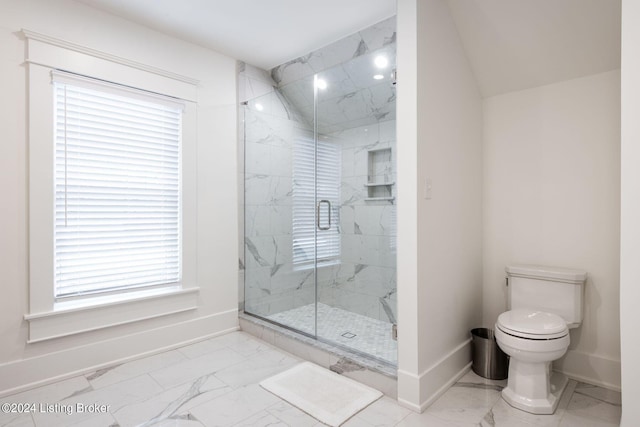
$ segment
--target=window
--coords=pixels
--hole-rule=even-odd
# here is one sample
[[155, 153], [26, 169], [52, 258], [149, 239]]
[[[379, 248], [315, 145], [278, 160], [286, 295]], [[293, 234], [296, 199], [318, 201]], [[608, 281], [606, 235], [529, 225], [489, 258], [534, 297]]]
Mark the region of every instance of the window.
[[[313, 263], [315, 255], [320, 266], [339, 262], [341, 245], [339, 229], [339, 205], [341, 173], [341, 155], [340, 146], [330, 141], [317, 141], [317, 168], [316, 164], [316, 147], [313, 139], [305, 138], [300, 138], [295, 141], [294, 148], [293, 181], [293, 261], [294, 265], [303, 266]], [[316, 227], [317, 204], [321, 201], [326, 201], [330, 204], [322, 203], [320, 208], [321, 222], [322, 227], [330, 227], [326, 230], [321, 230]], [[330, 225], [328, 219], [328, 209], [331, 214]], [[317, 181], [317, 196], [315, 190]]]
[[198, 309], [199, 295], [197, 276], [197, 199], [198, 157], [197, 116], [198, 80], [41, 34], [23, 30], [28, 46], [29, 230], [29, 311], [24, 317], [29, 323], [29, 343], [37, 342]]
[[54, 72], [55, 204], [54, 248], [55, 297], [59, 298], [179, 283], [181, 278], [181, 244], [180, 221], [181, 209], [180, 166], [181, 132], [183, 105], [169, 98], [66, 73]]

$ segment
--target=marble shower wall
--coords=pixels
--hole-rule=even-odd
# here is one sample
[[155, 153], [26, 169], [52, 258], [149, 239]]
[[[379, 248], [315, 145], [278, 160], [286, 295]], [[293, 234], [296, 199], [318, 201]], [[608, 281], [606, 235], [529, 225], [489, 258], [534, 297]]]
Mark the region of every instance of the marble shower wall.
[[[372, 74], [360, 72], [360, 65], [371, 62], [373, 56], [382, 53], [395, 58], [395, 19], [391, 18], [326, 47], [277, 67], [268, 72], [242, 63], [239, 75], [239, 97], [248, 104], [241, 108], [241, 119], [245, 123], [239, 134], [244, 137], [244, 228], [243, 237], [245, 250], [239, 263], [244, 274], [244, 295], [241, 290], [241, 308], [264, 317], [315, 302], [314, 270], [295, 268], [292, 263], [292, 151], [296, 138], [313, 136], [313, 75], [317, 73], [330, 82], [329, 90], [320, 96], [318, 116], [319, 137], [325, 136], [341, 145], [342, 162], [339, 225], [341, 237], [340, 263], [318, 268], [318, 293], [320, 302], [380, 320], [395, 322], [396, 311], [395, 236], [395, 201], [370, 201], [366, 185], [368, 181], [369, 151], [390, 147], [389, 180], [395, 181], [395, 90], [391, 85], [391, 74], [386, 72], [384, 80], [368, 83]], [[395, 197], [395, 186], [389, 186], [390, 190]]]
[[393, 200], [370, 200], [368, 189], [365, 185], [369, 180], [369, 152], [384, 149], [390, 149], [388, 182], [395, 182], [395, 156], [396, 144], [395, 119], [369, 125], [357, 127], [333, 133], [331, 136], [342, 145], [342, 166], [340, 212], [341, 264], [318, 272], [319, 301], [331, 306], [343, 309], [387, 322], [395, 323], [397, 318], [396, 269], [396, 206], [395, 201], [396, 191], [395, 184], [389, 186]]
[[241, 99], [247, 104], [241, 107], [241, 118], [244, 124], [242, 131], [244, 138], [244, 222], [243, 242], [244, 252], [241, 256], [241, 268], [244, 267], [244, 310], [266, 317], [272, 314], [314, 302], [315, 296], [313, 271], [295, 269], [292, 262], [292, 198], [293, 188], [292, 165], [293, 146], [298, 137], [313, 138], [313, 130], [279, 92], [267, 72], [245, 64], [240, 73]]

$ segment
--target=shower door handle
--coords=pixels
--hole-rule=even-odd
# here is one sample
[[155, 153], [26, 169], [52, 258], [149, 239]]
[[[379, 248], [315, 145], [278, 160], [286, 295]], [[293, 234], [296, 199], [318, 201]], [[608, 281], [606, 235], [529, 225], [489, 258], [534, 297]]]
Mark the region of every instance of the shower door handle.
[[[317, 227], [320, 230], [329, 230], [331, 227], [331, 202], [328, 200], [323, 199], [318, 202], [317, 207], [316, 217]], [[321, 206], [322, 204], [326, 204], [328, 209], [327, 208], [328, 216], [328, 225], [325, 227], [322, 226], [320, 220], [320, 216]]]

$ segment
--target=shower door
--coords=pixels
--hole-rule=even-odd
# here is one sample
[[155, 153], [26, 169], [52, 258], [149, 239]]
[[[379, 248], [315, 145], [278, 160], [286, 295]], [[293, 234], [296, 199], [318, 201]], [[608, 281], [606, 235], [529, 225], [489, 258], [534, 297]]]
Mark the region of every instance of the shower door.
[[[396, 320], [396, 268], [395, 103], [395, 45], [389, 45], [381, 49], [363, 54], [315, 74], [316, 106], [317, 194], [320, 217], [317, 236], [318, 256], [316, 273], [317, 289], [317, 323], [316, 332], [317, 338], [392, 364], [397, 363], [397, 342], [393, 339]], [[337, 209], [324, 210], [329, 204]]]
[[395, 233], [395, 98], [394, 77], [395, 44], [285, 84], [280, 84], [267, 94], [249, 100], [243, 108], [245, 133], [245, 311], [288, 328], [391, 364], [397, 363], [397, 346], [392, 337], [396, 314]]

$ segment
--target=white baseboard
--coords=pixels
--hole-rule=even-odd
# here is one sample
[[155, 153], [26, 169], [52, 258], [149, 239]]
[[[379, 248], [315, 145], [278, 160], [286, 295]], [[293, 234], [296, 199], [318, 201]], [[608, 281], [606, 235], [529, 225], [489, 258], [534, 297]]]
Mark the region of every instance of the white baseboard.
[[238, 324], [238, 313], [236, 309], [133, 334], [32, 357], [0, 364], [0, 397], [21, 392], [26, 390], [136, 359], [159, 353], [239, 329]]
[[554, 363], [553, 366], [554, 370], [561, 372], [571, 378], [583, 382], [603, 387], [612, 390], [617, 391], [621, 390], [621, 361], [607, 358], [574, 350], [569, 350], [565, 356]]
[[471, 363], [471, 340], [469, 339], [459, 345], [429, 368], [418, 375], [399, 369], [398, 374], [398, 404], [420, 413], [432, 404], [470, 369]]

